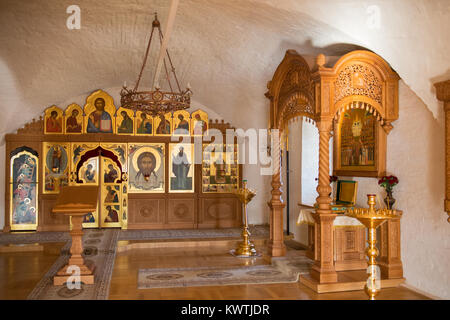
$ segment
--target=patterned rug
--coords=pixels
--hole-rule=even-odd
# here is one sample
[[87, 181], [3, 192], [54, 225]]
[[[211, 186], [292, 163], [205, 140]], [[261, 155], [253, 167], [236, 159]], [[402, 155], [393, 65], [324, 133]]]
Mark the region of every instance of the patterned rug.
[[215, 286], [232, 285], [255, 284], [284, 283], [297, 282], [300, 274], [308, 273], [310, 264], [313, 262], [304, 256], [273, 259], [272, 265], [243, 266], [230, 268], [210, 267], [182, 268], [148, 269], [140, 269], [138, 275], [138, 289], [165, 288], [200, 286]]
[[65, 242], [71, 240], [69, 232], [22, 232], [10, 233], [0, 232], [0, 245], [11, 244], [23, 244], [40, 243], [61, 242]]
[[[120, 233], [119, 240], [145, 240], [168, 239], [183, 239], [206, 238], [218, 238], [237, 237], [241, 237], [242, 228], [227, 228], [223, 229], [196, 229], [188, 230], [190, 229], [174, 230], [122, 230]], [[252, 237], [269, 238], [269, 226], [263, 225], [250, 226], [249, 231]]]
[[104, 229], [100, 230], [94, 229], [87, 229], [83, 235], [84, 257], [87, 264], [95, 264], [96, 267], [94, 272], [95, 280], [95, 284], [91, 285], [87, 285], [81, 284], [81, 289], [69, 289], [65, 286], [53, 286], [53, 276], [69, 261], [71, 241], [68, 241], [61, 251], [61, 255], [52, 266], [32, 291], [26, 299], [31, 300], [104, 300], [108, 299], [110, 283], [113, 269], [119, 232], [121, 232], [117, 229]]
[[[183, 239], [206, 238], [216, 238], [239, 237], [241, 236], [242, 228], [226, 228], [224, 229], [195, 229], [191, 230], [187, 229], [179, 230], [120, 230], [120, 232], [118, 240], [146, 240], [169, 239]], [[9, 244], [23, 244], [40, 243], [63, 242], [70, 241], [71, 239], [69, 232], [18, 232], [12, 233], [0, 232], [0, 245]], [[263, 225], [257, 225], [255, 226], [250, 226], [249, 230], [252, 237], [269, 238], [269, 226]], [[89, 230], [102, 230], [100, 229], [84, 229]]]

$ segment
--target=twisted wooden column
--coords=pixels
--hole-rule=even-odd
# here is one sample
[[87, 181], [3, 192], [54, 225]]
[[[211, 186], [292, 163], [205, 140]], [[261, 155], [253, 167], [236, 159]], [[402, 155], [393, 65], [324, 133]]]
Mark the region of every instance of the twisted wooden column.
[[282, 186], [281, 177], [281, 171], [280, 135], [278, 134], [274, 139], [275, 143], [272, 149], [272, 159], [274, 171], [271, 184], [272, 188], [271, 193], [272, 197], [268, 204], [270, 208], [270, 238], [268, 246], [269, 254], [274, 257], [281, 256], [285, 256], [286, 248], [284, 244], [283, 223], [283, 210], [285, 206], [281, 197], [282, 193], [281, 186]]
[[329, 172], [329, 142], [332, 123], [332, 119], [321, 119], [317, 124], [319, 131], [319, 179], [317, 189], [319, 195], [316, 200], [318, 207], [314, 216], [315, 222], [315, 260], [310, 272], [312, 278], [316, 279], [320, 283], [326, 283], [337, 282], [337, 276], [334, 265], [333, 225], [336, 214], [332, 213], [330, 204], [331, 202], [330, 194], [332, 190], [330, 185]]

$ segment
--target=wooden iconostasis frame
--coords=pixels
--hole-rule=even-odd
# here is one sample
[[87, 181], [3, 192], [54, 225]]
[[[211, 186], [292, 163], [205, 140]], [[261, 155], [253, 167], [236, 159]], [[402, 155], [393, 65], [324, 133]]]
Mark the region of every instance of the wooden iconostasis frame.
[[[50, 174], [56, 177], [63, 176], [67, 179], [55, 179], [56, 183], [66, 180], [65, 184], [74, 185], [87, 183], [78, 177], [79, 161], [87, 152], [98, 153], [99, 159], [115, 159], [110, 161], [118, 172], [115, 182], [103, 183], [99, 200], [106, 199], [107, 186], [121, 190], [117, 194], [120, 204], [110, 203], [117, 206], [116, 210], [120, 217], [119, 222], [104, 222], [104, 215], [99, 219], [98, 212], [94, 214], [95, 223], [89, 222], [84, 223], [84, 227], [120, 227], [124, 229], [149, 229], [210, 228], [240, 227], [242, 222], [242, 204], [227, 186], [215, 192], [203, 192], [202, 182], [207, 180], [202, 174], [203, 161], [191, 165], [192, 188], [188, 190], [171, 190], [170, 183], [172, 175], [168, 170], [171, 163], [170, 152], [178, 140], [172, 141], [172, 134], [157, 135], [154, 119], [152, 119], [152, 134], [137, 134], [137, 119], [133, 117], [133, 132], [129, 134], [118, 133], [119, 122], [116, 115], [123, 110], [119, 109], [111, 117], [113, 124], [113, 133], [86, 133], [88, 113], [80, 114], [81, 107], [71, 103], [64, 113], [53, 106], [47, 109], [44, 118], [27, 124], [16, 133], [6, 135], [6, 189], [5, 224], [4, 231], [25, 230], [50, 231], [67, 231], [71, 223], [67, 217], [54, 215], [51, 211], [59, 192], [59, 186], [46, 185], [46, 174], [53, 170]], [[12, 223], [13, 196], [10, 158], [20, 150], [26, 150], [33, 153], [38, 163], [36, 177], [36, 209], [37, 215], [35, 225], [18, 226]], [[129, 183], [130, 163], [128, 148], [133, 145], [145, 146], [158, 145], [162, 146], [163, 154], [161, 166], [164, 173], [164, 184], [161, 190], [132, 192]], [[206, 111], [198, 110], [190, 114], [183, 113], [183, 119], [189, 123], [189, 131], [187, 135], [180, 134], [180, 142], [191, 144], [192, 148], [190, 152], [194, 158], [194, 142], [197, 137], [193, 133], [195, 121], [202, 119], [201, 125], [222, 131], [224, 144], [226, 140], [226, 129], [233, 129], [228, 123], [208, 120]], [[61, 118], [62, 132], [46, 132], [46, 120], [55, 110]], [[66, 122], [68, 115], [75, 115], [82, 123], [81, 133], [68, 133]], [[107, 104], [112, 102], [107, 93], [100, 90], [88, 96], [86, 104], [93, 103], [98, 96], [102, 97]], [[236, 179], [235, 187], [242, 185], [242, 165], [237, 164], [234, 171]], [[58, 144], [65, 155], [54, 159], [49, 150], [53, 151]], [[51, 161], [60, 161], [64, 166], [63, 170], [58, 171]], [[177, 127], [170, 118], [171, 133]], [[98, 172], [97, 181], [102, 181], [103, 172]], [[115, 150], [119, 145], [126, 153]], [[84, 145], [84, 151], [80, 151], [79, 145]], [[234, 146], [237, 151], [237, 138]], [[78, 158], [74, 163], [75, 153]], [[54, 125], [50, 131], [59, 126]], [[107, 205], [99, 202], [99, 206]]]

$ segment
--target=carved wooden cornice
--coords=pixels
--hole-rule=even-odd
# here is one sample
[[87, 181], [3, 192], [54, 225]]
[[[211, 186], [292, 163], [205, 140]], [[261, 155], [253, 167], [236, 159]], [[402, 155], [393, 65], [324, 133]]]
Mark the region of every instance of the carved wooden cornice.
[[316, 113], [321, 116], [329, 115], [334, 116], [352, 103], [357, 102], [365, 103], [373, 107], [377, 112], [382, 120], [382, 124], [387, 123], [384, 129], [388, 133], [392, 128], [391, 123], [398, 119], [398, 83], [399, 77], [381, 57], [371, 52], [363, 50], [358, 50], [349, 53], [343, 56], [336, 62], [334, 66], [329, 68], [324, 66], [325, 62], [325, 55], [319, 55], [316, 60], [317, 70], [312, 74], [312, 78], [315, 83], [316, 90], [315, 94], [316, 108]]
[[276, 128], [283, 130], [288, 121], [293, 118], [299, 116], [305, 116], [314, 119], [314, 85], [311, 76], [311, 72], [308, 65], [302, 56], [298, 54], [295, 50], [287, 50], [284, 58], [276, 70], [272, 79], [267, 85], [268, 90], [264, 95], [271, 101], [270, 124], [271, 128]]
[[43, 118], [44, 117], [40, 116], [39, 120], [32, 119], [32, 121], [28, 123], [25, 124], [23, 128], [19, 128], [17, 131], [17, 134], [28, 135], [40, 135], [43, 133], [44, 123]]
[[449, 101], [450, 101], [450, 79], [445, 81], [434, 84], [434, 85], [436, 89], [436, 93], [437, 99], [444, 102]]
[[218, 118], [217, 120], [216, 118], [214, 122], [211, 118], [209, 121], [209, 128], [211, 129], [215, 129], [219, 130], [224, 134], [226, 134], [226, 130], [229, 129], [235, 129], [235, 127], [232, 127], [230, 123], [225, 123], [223, 119], [219, 122]]
[[[382, 81], [375, 74], [372, 69], [365, 65], [355, 62], [344, 67], [339, 73], [334, 82], [334, 104], [346, 97], [354, 95], [359, 95], [366, 96], [382, 104]], [[357, 86], [353, 84], [353, 79], [355, 75], [360, 75], [360, 79], [365, 84], [362, 86]]]

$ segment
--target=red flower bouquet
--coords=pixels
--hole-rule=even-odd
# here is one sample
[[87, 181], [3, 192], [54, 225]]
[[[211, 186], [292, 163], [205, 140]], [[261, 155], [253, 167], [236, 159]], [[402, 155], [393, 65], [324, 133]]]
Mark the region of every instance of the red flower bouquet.
[[383, 176], [378, 182], [379, 185], [385, 189], [387, 193], [392, 193], [392, 191], [393, 187], [399, 183], [399, 181], [397, 177], [392, 175], [388, 176]]

